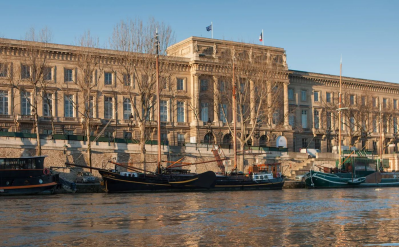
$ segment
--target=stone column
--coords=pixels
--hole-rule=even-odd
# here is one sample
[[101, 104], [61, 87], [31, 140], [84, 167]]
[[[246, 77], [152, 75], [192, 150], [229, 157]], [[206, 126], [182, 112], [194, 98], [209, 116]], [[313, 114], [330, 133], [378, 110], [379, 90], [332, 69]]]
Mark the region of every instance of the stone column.
[[255, 93], [255, 88], [253, 80], [250, 80], [250, 113], [251, 121], [250, 123], [254, 125], [255, 128], [256, 120], [256, 114]]
[[171, 107], [171, 99], [168, 99], [167, 102], [167, 122], [169, 122], [170, 124], [171, 120], [171, 112], [172, 114]]
[[213, 111], [214, 115], [213, 120], [214, 123], [218, 123], [219, 119], [218, 115], [219, 113], [219, 103], [220, 105], [219, 99], [220, 95], [219, 88], [219, 84], [218, 77], [215, 76], [213, 77], [214, 81], [214, 96], [213, 100], [214, 104]]
[[268, 112], [267, 113], [267, 122], [270, 128], [272, 125], [272, 120], [273, 112], [270, 111], [272, 104], [272, 91], [271, 82], [269, 81], [267, 81], [267, 106], [266, 108]]
[[193, 93], [192, 104], [192, 121], [191, 125], [196, 126], [197, 126], [198, 121], [197, 117], [199, 117], [199, 109], [200, 105], [199, 100], [199, 78], [198, 74], [193, 74], [193, 80], [192, 89]]
[[289, 83], [288, 82], [284, 82], [284, 127], [288, 127], [289, 125], [289, 106], [288, 91], [288, 87]]

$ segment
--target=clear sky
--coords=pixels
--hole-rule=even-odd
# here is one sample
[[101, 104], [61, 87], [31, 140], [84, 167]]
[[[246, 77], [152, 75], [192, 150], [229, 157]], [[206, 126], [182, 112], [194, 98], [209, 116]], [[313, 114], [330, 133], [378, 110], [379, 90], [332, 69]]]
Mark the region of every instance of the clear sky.
[[0, 20], [0, 36], [5, 38], [22, 39], [31, 27], [39, 30], [47, 26], [53, 33], [53, 43], [68, 44], [75, 44], [77, 37], [81, 36], [85, 31], [90, 30], [92, 35], [99, 37], [101, 44], [106, 45], [114, 27], [120, 20], [141, 18], [146, 21], [151, 17], [170, 25], [174, 30], [177, 42], [192, 36], [212, 37], [205, 29], [212, 21], [214, 25], [214, 38], [262, 44], [258, 39], [263, 28], [265, 45], [285, 48], [287, 55], [287, 62], [290, 69], [338, 75], [341, 53], [343, 58], [343, 76], [371, 79], [399, 83], [399, 0], [365, 0], [305, 1], [295, 0], [291, 1], [241, 0], [164, 1], [136, 1], [132, 0], [120, 1], [86, 0], [53, 1], [44, 0], [14, 1], [2, 1]]

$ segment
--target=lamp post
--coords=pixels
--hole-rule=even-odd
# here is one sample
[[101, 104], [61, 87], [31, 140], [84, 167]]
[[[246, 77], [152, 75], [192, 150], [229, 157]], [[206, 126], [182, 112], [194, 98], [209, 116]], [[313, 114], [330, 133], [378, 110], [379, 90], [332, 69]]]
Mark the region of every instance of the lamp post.
[[208, 118], [207, 124], [208, 130], [209, 128], [207, 135], [205, 136], [208, 136], [207, 141], [208, 142], [207, 144], [207, 148], [208, 150], [208, 146], [211, 142], [211, 137], [213, 137], [212, 130], [212, 120], [211, 122], [210, 118]]

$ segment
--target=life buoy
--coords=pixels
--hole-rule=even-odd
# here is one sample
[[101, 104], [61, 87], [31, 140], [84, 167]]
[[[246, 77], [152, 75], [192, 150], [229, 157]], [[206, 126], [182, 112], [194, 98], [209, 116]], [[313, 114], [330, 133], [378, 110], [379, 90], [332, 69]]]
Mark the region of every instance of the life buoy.
[[46, 175], [50, 175], [50, 170], [48, 168], [44, 168], [43, 170], [43, 174]]

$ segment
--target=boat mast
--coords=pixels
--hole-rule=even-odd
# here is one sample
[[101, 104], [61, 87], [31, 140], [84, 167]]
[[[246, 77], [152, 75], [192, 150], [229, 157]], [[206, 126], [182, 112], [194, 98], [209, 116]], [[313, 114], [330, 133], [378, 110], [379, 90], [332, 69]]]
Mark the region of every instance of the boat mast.
[[341, 133], [342, 121], [341, 117], [342, 99], [342, 58], [341, 56], [340, 67], [340, 80], [339, 97], [339, 132], [339, 164], [338, 168], [341, 168], [341, 157], [342, 153], [341, 148]]
[[380, 160], [378, 169], [380, 169], [381, 166], [382, 168], [382, 163], [383, 147], [383, 140], [382, 136], [383, 132], [382, 119], [382, 110], [381, 103], [380, 101], [379, 110], [379, 114], [380, 112], [379, 116], [380, 120], [379, 118], [380, 124], [379, 123], [380, 135]]
[[160, 117], [160, 96], [159, 77], [159, 46], [158, 33], [156, 29], [156, 55], [156, 88], [157, 108], [157, 130], [158, 128], [157, 135], [158, 154], [157, 161], [157, 173], [161, 173], [161, 168], [160, 170], [161, 162], [161, 135], [160, 130], [161, 132]]
[[236, 106], [236, 92], [235, 73], [235, 58], [233, 54], [233, 67], [232, 65], [233, 71], [233, 76], [232, 80], [233, 86], [233, 124], [234, 128], [233, 143], [234, 161], [234, 170], [238, 171], [237, 170], [237, 149], [236, 130], [237, 113]]

